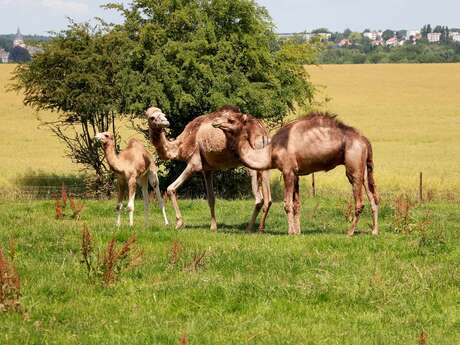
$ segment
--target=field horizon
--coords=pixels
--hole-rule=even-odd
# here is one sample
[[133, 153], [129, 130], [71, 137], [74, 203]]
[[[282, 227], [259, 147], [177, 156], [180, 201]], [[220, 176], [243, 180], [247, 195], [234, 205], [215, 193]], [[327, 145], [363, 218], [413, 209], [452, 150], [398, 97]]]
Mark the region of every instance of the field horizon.
[[[425, 190], [433, 194], [457, 200], [460, 187], [460, 137], [457, 132], [460, 127], [460, 113], [458, 109], [460, 98], [457, 85], [460, 85], [460, 64], [387, 64], [381, 65], [323, 65], [305, 67], [318, 91], [313, 108], [334, 112], [346, 123], [358, 129], [371, 140], [374, 151], [375, 173], [377, 184], [382, 193], [395, 193], [402, 192], [415, 194], [418, 188], [418, 173], [423, 172]], [[23, 106], [21, 95], [4, 92], [15, 65], [0, 65], [0, 120], [4, 124], [0, 130], [0, 158], [4, 164], [4, 170], [0, 180], [0, 188], [14, 187], [20, 176], [40, 174], [60, 177], [78, 173], [80, 168], [64, 156], [64, 147], [45, 127], [39, 127], [40, 121], [52, 119], [54, 114], [47, 112], [37, 113], [30, 108]], [[341, 166], [330, 172], [316, 173], [317, 187], [326, 191], [349, 192], [349, 185]], [[121, 123], [123, 142], [136, 134], [128, 128], [127, 123]]]

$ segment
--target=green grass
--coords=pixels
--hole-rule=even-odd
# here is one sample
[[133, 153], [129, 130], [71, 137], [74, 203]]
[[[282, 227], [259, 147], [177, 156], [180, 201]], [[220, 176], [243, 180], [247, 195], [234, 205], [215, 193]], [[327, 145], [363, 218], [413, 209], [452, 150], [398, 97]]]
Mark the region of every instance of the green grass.
[[[416, 207], [411, 214], [411, 233], [397, 233], [392, 225], [393, 215], [389, 200], [381, 209], [381, 236], [369, 236], [370, 216], [367, 209], [360, 223], [362, 232], [350, 240], [344, 234], [348, 224], [342, 215], [346, 201], [335, 198], [320, 199], [304, 202], [301, 237], [286, 236], [286, 222], [281, 203], [275, 203], [270, 214], [265, 235], [248, 234], [243, 231], [252, 207], [251, 201], [217, 201], [217, 212], [220, 228], [218, 234], [210, 233], [207, 203], [202, 200], [180, 201], [188, 228], [178, 231], [163, 226], [157, 207], [152, 208], [152, 224], [147, 230], [142, 227], [142, 205], [138, 202], [135, 217], [138, 245], [144, 252], [144, 262], [140, 267], [122, 274], [116, 284], [108, 288], [89, 280], [80, 259], [81, 228], [86, 223], [100, 246], [115, 236], [118, 242], [126, 240], [132, 232], [126, 227], [114, 229], [114, 202], [87, 201], [81, 221], [54, 220], [54, 203], [50, 201], [17, 202], [0, 201], [0, 243], [4, 246], [13, 238], [17, 244], [16, 265], [21, 276], [23, 313], [0, 313], [0, 344], [178, 344], [181, 334], [187, 334], [189, 344], [417, 344], [422, 329], [427, 333], [427, 344], [460, 344], [460, 231], [460, 205], [447, 203], [430, 203]], [[195, 272], [186, 269], [194, 254], [203, 251], [207, 253], [202, 266]], [[178, 264], [170, 265], [169, 258], [173, 241], [179, 241], [183, 248]], [[318, 200], [319, 206], [316, 212], [312, 211]], [[169, 218], [173, 219], [169, 203]]]

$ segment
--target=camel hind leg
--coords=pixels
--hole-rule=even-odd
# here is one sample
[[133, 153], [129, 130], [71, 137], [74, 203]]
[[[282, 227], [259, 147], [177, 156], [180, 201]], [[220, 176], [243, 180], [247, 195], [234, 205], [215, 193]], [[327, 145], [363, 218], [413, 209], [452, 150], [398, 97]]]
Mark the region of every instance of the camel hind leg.
[[283, 172], [283, 176], [285, 188], [284, 199], [284, 206], [285, 212], [287, 216], [288, 222], [288, 231], [289, 235], [293, 235], [297, 234], [297, 230], [295, 226], [294, 211], [294, 187], [296, 175], [292, 172]]
[[135, 196], [136, 192], [136, 188], [137, 182], [135, 177], [131, 177], [128, 182], [128, 202], [127, 207], [129, 215], [129, 226], [131, 227], [133, 226], [134, 206]]
[[355, 205], [355, 209], [352, 223], [348, 231], [348, 236], [353, 236], [361, 214], [364, 207], [363, 200], [363, 189], [365, 173], [365, 167], [366, 147], [360, 144], [355, 142], [348, 149], [345, 154], [345, 161], [346, 175], [352, 187]]
[[149, 206], [148, 187], [148, 177], [146, 176], [142, 176], [139, 182], [140, 186], [141, 184], [143, 198], [144, 206], [144, 226], [147, 227], [149, 222]]
[[252, 193], [255, 199], [255, 203], [253, 212], [250, 221], [246, 227], [246, 231], [250, 232], [253, 230], [255, 222], [259, 213], [262, 208], [263, 202], [263, 198], [260, 192], [259, 185], [259, 172], [255, 170], [249, 169], [247, 169], [251, 177], [251, 185]]
[[126, 193], [126, 189], [127, 187], [126, 183], [122, 181], [118, 177], [117, 182], [118, 188], [117, 201], [116, 212], [117, 210], [116, 225], [118, 228], [121, 224], [121, 213], [123, 206], [123, 200]]
[[373, 182], [373, 178], [371, 176], [372, 182], [370, 182], [369, 174], [373, 174], [370, 172], [368, 168], [365, 172], [364, 185], [365, 190], [369, 201], [371, 205], [373, 227], [372, 232], [373, 235], [378, 235], [379, 231], [378, 223], [379, 203], [379, 198], [375, 187], [375, 183]]
[[149, 182], [156, 194], [156, 198], [159, 204], [159, 206], [163, 216], [165, 225], [169, 225], [169, 222], [166, 213], [163, 199], [160, 192], [158, 176], [156, 172], [156, 171], [151, 170], [148, 176]]

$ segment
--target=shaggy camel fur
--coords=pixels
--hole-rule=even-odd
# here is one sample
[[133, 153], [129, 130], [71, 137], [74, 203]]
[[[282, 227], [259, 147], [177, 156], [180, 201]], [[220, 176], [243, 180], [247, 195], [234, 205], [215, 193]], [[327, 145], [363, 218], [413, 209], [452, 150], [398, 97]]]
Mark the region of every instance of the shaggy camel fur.
[[[234, 168], [242, 165], [224, 134], [219, 130], [212, 127], [212, 123], [217, 119], [224, 118], [230, 114], [239, 113], [239, 108], [230, 106], [226, 106], [213, 113], [200, 116], [187, 124], [183, 131], [175, 140], [169, 141], [166, 137], [164, 128], [169, 127], [169, 122], [164, 113], [159, 108], [151, 107], [145, 113], [148, 120], [151, 143], [155, 146], [160, 158], [164, 160], [178, 160], [187, 162], [187, 166], [180, 176], [166, 189], [171, 199], [176, 215], [176, 228], [183, 228], [184, 222], [177, 201], [176, 192], [178, 188], [196, 172], [202, 172], [205, 180], [207, 197], [211, 215], [211, 221], [210, 230], [217, 231], [217, 223], [215, 217], [215, 198], [213, 189], [212, 172], [216, 170]], [[250, 171], [252, 187], [252, 191], [255, 197], [255, 207], [250, 221], [247, 227], [248, 231], [252, 230], [258, 214], [263, 206], [264, 213], [259, 226], [259, 231], [263, 232], [265, 225], [265, 220], [271, 204], [271, 197], [268, 171]], [[247, 119], [247, 123], [257, 123], [258, 127], [253, 130], [254, 135], [251, 139], [261, 136], [267, 135], [267, 131], [252, 117]]]
[[131, 139], [128, 143], [127, 147], [117, 155], [115, 151], [115, 147], [113, 134], [108, 132], [104, 132], [96, 134], [95, 139], [102, 144], [107, 161], [111, 169], [116, 173], [118, 186], [117, 215], [116, 225], [120, 227], [122, 204], [125, 195], [128, 193], [128, 202], [127, 207], [129, 214], [129, 225], [133, 227], [133, 221], [134, 203], [137, 183], [142, 189], [144, 204], [144, 219], [145, 225], [147, 225], [149, 212], [148, 187], [148, 183], [154, 188], [158, 202], [164, 218], [164, 224], [169, 225], [166, 214], [162, 197], [160, 192], [156, 166], [152, 156], [145, 148], [143, 144], [137, 139]]
[[355, 231], [363, 207], [362, 187], [364, 186], [372, 208], [373, 230], [374, 235], [378, 235], [378, 212], [379, 198], [373, 176], [373, 169], [372, 148], [368, 139], [362, 135], [355, 129], [344, 124], [328, 113], [310, 113], [310, 114], [279, 129], [272, 138], [270, 144], [261, 149], [254, 149], [249, 143], [250, 130], [246, 124], [248, 115], [235, 114], [223, 121], [215, 121], [214, 127], [222, 129], [235, 144], [240, 158], [244, 165], [252, 169], [279, 169], [283, 175], [285, 187], [285, 211], [287, 215], [289, 227], [289, 234], [300, 234], [300, 213], [299, 176], [306, 175], [319, 171], [328, 171], [339, 165], [345, 165], [347, 178], [352, 185], [355, 204], [355, 211], [351, 226], [348, 231], [348, 235], [352, 236]]

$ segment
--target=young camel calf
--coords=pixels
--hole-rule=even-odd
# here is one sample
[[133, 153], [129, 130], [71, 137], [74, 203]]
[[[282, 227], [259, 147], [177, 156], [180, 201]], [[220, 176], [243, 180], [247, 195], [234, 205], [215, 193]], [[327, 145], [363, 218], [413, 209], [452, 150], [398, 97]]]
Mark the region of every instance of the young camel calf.
[[129, 225], [133, 227], [133, 222], [134, 202], [137, 183], [142, 189], [144, 204], [144, 220], [146, 226], [148, 223], [149, 205], [148, 194], [148, 183], [154, 188], [158, 202], [164, 218], [165, 225], [169, 224], [166, 214], [162, 197], [160, 191], [156, 165], [151, 154], [147, 151], [142, 143], [136, 139], [131, 139], [128, 143], [127, 147], [117, 155], [115, 151], [115, 146], [113, 134], [109, 132], [102, 132], [95, 136], [96, 141], [101, 143], [108, 163], [110, 167], [117, 175], [118, 192], [117, 208], [117, 218], [116, 225], [120, 227], [122, 204], [125, 195], [128, 194], [128, 202], [127, 207], [129, 214]]

